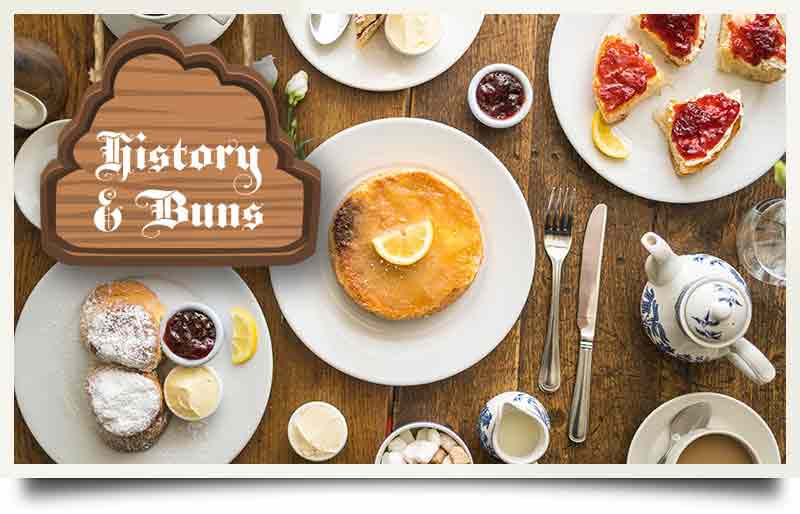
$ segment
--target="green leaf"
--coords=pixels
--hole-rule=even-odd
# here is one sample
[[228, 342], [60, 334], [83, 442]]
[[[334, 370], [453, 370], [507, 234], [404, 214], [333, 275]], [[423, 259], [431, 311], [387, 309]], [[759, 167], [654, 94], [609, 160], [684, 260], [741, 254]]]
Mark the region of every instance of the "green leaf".
[[787, 188], [786, 187], [785, 166], [784, 162], [779, 160], [775, 163], [774, 168], [774, 179], [777, 185], [783, 189]]

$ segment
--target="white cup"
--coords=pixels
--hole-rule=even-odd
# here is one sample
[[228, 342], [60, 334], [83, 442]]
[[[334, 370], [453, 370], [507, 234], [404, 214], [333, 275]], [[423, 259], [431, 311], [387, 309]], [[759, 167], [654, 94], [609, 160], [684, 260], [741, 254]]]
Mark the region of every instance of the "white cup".
[[741, 445], [750, 455], [753, 464], [758, 464], [762, 461], [753, 447], [744, 439], [739, 435], [728, 430], [716, 429], [698, 429], [679, 439], [668, 453], [665, 464], [676, 464], [683, 451], [693, 442], [702, 437], [712, 435], [721, 435], [729, 437]]

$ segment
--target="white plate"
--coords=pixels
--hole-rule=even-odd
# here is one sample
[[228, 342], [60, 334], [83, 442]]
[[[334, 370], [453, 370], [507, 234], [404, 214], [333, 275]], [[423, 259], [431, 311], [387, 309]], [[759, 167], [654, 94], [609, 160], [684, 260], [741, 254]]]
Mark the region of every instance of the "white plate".
[[[74, 267], [56, 264], [36, 286], [24, 306], [15, 332], [15, 391], [22, 415], [35, 438], [52, 459], [59, 463], [228, 463], [241, 451], [260, 423], [270, 394], [272, 375], [272, 352], [268, 329], [258, 302], [242, 279], [231, 268], [165, 268], [159, 269]], [[96, 432], [96, 424], [82, 388], [87, 369], [95, 360], [80, 343], [78, 323], [80, 307], [88, 292], [100, 282], [131, 277], [137, 278], [154, 290], [166, 306], [189, 301], [200, 301], [214, 308], [223, 319], [226, 333], [231, 333], [229, 310], [234, 307], [244, 307], [255, 315], [260, 335], [259, 347], [253, 358], [242, 366], [233, 366], [229, 339], [210, 364], [218, 373], [223, 383], [224, 396], [218, 410], [209, 419], [191, 423], [172, 416], [166, 430], [151, 449], [137, 453], [118, 453], [103, 443]], [[158, 370], [162, 382], [172, 365], [165, 363]]]
[[708, 402], [711, 406], [712, 414], [709, 424], [709, 428], [726, 429], [737, 433], [750, 443], [758, 454], [763, 464], [780, 464], [780, 455], [779, 448], [774, 436], [765, 421], [747, 405], [731, 397], [716, 393], [704, 392], [683, 395], [666, 402], [653, 411], [642, 423], [635, 434], [630, 445], [627, 460], [627, 464], [655, 464], [667, 450], [669, 438], [669, 424], [676, 414], [689, 405], [702, 401]]
[[[658, 48], [629, 25], [630, 16], [584, 16], [560, 16], [552, 38], [549, 62], [549, 84], [554, 107], [563, 130], [581, 157], [596, 171], [613, 184], [634, 195], [663, 202], [690, 203], [716, 199], [746, 187], [770, 169], [786, 150], [786, 110], [785, 79], [769, 85], [755, 82], [717, 70], [716, 47], [720, 15], [709, 15], [705, 44], [695, 61], [686, 67], [679, 68], [667, 62]], [[667, 75], [670, 85], [665, 86], [661, 93], [640, 103], [617, 128], [632, 144], [632, 154], [627, 160], [616, 160], [603, 156], [594, 146], [591, 136], [591, 120], [596, 109], [591, 90], [592, 75], [597, 49], [604, 33], [621, 33], [629, 35], [654, 57], [657, 66]], [[696, 95], [704, 89], [723, 90], [741, 89], [745, 114], [740, 132], [715, 163], [690, 177], [679, 177], [673, 170], [665, 138], [653, 119], [654, 111], [665, 108], [669, 99], [684, 99]]]
[[69, 123], [70, 119], [56, 120], [41, 127], [25, 141], [17, 154], [14, 164], [14, 192], [16, 202], [24, 216], [37, 228], [41, 228], [40, 203], [40, 184], [41, 174], [49, 163], [57, 157], [58, 145], [58, 138], [65, 125]]
[[[233, 15], [223, 26], [206, 14], [194, 14], [180, 21], [169, 30], [183, 45], [210, 44], [221, 36], [235, 20]], [[118, 38], [133, 30], [148, 28], [157, 28], [163, 26], [158, 23], [147, 21], [130, 14], [106, 14], [101, 16], [104, 22], [112, 33]]]
[[484, 16], [478, 13], [441, 13], [443, 36], [438, 44], [427, 53], [415, 57], [402, 55], [390, 47], [381, 28], [363, 48], [356, 48], [354, 30], [352, 22], [337, 41], [329, 45], [320, 45], [313, 39], [308, 24], [308, 13], [298, 9], [282, 16], [285, 27], [294, 44], [304, 57], [320, 72], [341, 83], [355, 88], [372, 91], [393, 91], [412, 87], [431, 80], [448, 69], [463, 55], [479, 32]]
[[[343, 131], [323, 143], [309, 156], [308, 161], [322, 170], [322, 184], [320, 226], [315, 255], [298, 265], [270, 267], [272, 285], [284, 316], [300, 339], [317, 355], [332, 366], [356, 378], [387, 385], [409, 385], [429, 383], [449, 377], [473, 365], [493, 350], [514, 325], [529, 294], [534, 270], [535, 244], [533, 228], [527, 204], [517, 184], [506, 168], [489, 150], [464, 133], [442, 124], [422, 119], [395, 118], [368, 122]], [[377, 318], [354, 304], [338, 285], [330, 264], [327, 241], [329, 226], [334, 212], [347, 193], [361, 181], [376, 171], [411, 166], [432, 170], [452, 180], [474, 204], [481, 225], [484, 245], [484, 262], [474, 282], [462, 297], [439, 313], [418, 320], [390, 321]]]

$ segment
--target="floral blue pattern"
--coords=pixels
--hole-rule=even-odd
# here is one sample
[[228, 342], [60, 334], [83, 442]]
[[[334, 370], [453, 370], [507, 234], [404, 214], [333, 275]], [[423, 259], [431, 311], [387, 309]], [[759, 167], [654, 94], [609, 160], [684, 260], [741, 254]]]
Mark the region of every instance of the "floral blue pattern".
[[506, 397], [502, 400], [514, 402], [519, 407], [529, 412], [538, 418], [550, 429], [551, 423], [546, 407], [534, 397], [526, 393], [520, 392], [515, 392], [513, 397], [507, 399], [507, 392], [499, 395], [488, 402], [480, 412], [477, 427], [480, 444], [492, 457], [499, 459], [493, 448], [491, 440], [492, 423], [494, 415], [492, 409], [499, 408], [500, 401], [500, 397]]
[[721, 338], [722, 332], [713, 330], [708, 327], [715, 327], [719, 325], [721, 321], [711, 318], [711, 311], [709, 310], [702, 319], [696, 316], [692, 316], [692, 318], [696, 324], [692, 329], [700, 336], [709, 339], [718, 340]]
[[660, 318], [659, 307], [655, 294], [655, 290], [650, 286], [644, 288], [641, 304], [641, 313], [642, 323], [645, 331], [659, 351], [684, 361], [697, 363], [707, 361], [705, 357], [686, 354], [676, 352], [671, 345]]
[[691, 256], [692, 260], [698, 263], [702, 263], [708, 260], [708, 265], [712, 267], [718, 266], [728, 271], [735, 281], [741, 285], [747, 290], [747, 285], [743, 278], [736, 269], [726, 262], [716, 257], [705, 254], [696, 254]]

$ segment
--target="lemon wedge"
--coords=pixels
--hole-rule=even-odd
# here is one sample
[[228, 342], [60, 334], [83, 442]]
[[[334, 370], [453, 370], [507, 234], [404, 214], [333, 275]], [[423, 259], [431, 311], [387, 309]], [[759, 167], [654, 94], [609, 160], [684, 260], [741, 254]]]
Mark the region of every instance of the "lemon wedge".
[[400, 266], [406, 266], [416, 263], [426, 255], [431, 246], [433, 238], [433, 226], [429, 219], [425, 221], [408, 225], [402, 228], [387, 231], [372, 240], [373, 247], [382, 258], [391, 263]]
[[256, 352], [258, 345], [258, 329], [255, 319], [251, 313], [245, 309], [241, 308], [233, 308], [230, 313], [232, 318], [233, 333], [232, 338], [232, 362], [236, 365], [240, 365], [248, 361]]
[[592, 138], [595, 145], [606, 156], [618, 159], [626, 159], [630, 154], [630, 149], [613, 131], [611, 127], [603, 120], [599, 111], [596, 111], [592, 120]]

